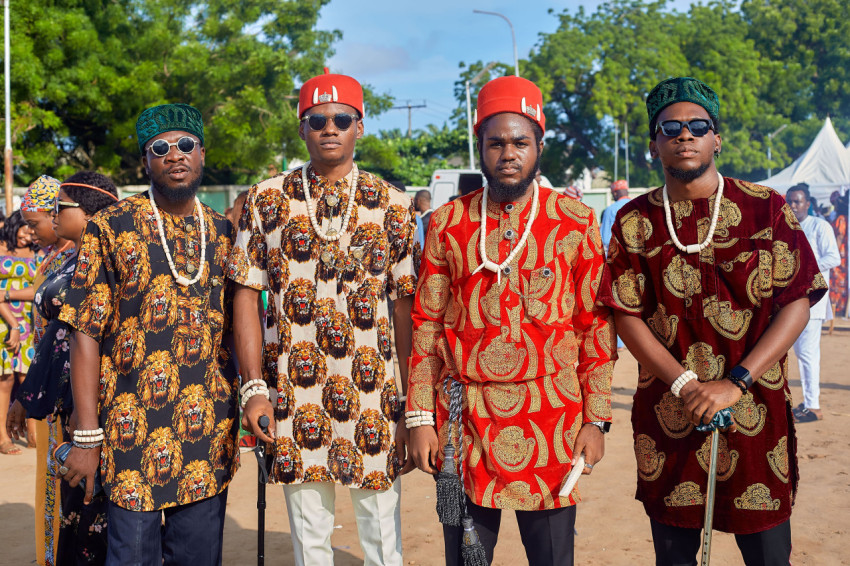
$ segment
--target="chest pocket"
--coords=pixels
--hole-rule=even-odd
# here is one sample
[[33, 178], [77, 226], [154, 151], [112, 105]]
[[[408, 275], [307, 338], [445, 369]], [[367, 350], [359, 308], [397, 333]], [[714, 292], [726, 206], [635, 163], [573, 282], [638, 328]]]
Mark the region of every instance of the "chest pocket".
[[561, 255], [543, 266], [528, 272], [527, 279], [525, 274], [521, 274], [522, 300], [526, 316], [530, 319], [550, 324], [556, 323], [572, 303], [563, 300], [569, 289], [567, 283], [570, 271], [569, 266]]
[[[727, 302], [732, 310], [752, 309], [761, 305], [763, 299], [771, 297], [773, 289], [773, 256], [769, 248], [770, 241], [740, 238], [734, 246], [726, 247], [717, 246], [714, 250], [716, 282], [716, 288], [714, 293], [721, 304]], [[708, 317], [715, 313], [706, 313]]]

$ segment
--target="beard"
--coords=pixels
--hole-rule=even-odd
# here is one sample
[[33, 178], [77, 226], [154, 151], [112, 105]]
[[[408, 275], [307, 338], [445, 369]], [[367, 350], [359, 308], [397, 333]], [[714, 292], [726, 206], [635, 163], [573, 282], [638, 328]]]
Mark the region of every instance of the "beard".
[[196, 173], [194, 169], [189, 169], [193, 176], [177, 184], [166, 184], [162, 181], [168, 178], [163, 172], [160, 176], [151, 179], [153, 188], [162, 196], [168, 200], [174, 202], [182, 202], [191, 199], [195, 197], [203, 177], [203, 168], [201, 167]]
[[710, 166], [710, 162], [700, 165], [697, 169], [686, 170], [680, 169], [670, 166], [664, 169], [674, 178], [685, 183], [691, 182], [702, 176]]
[[514, 202], [523, 196], [531, 184], [535, 177], [539, 166], [540, 158], [539, 152], [534, 165], [530, 170], [530, 172], [526, 177], [515, 183], [503, 183], [497, 179], [495, 173], [487, 168], [480, 152], [479, 153], [479, 160], [482, 172], [487, 182], [490, 199], [496, 202]]

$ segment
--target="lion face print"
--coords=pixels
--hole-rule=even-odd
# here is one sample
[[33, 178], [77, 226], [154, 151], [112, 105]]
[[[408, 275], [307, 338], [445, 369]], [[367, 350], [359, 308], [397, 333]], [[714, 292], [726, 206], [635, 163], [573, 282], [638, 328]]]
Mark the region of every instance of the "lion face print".
[[278, 228], [289, 216], [289, 208], [288, 199], [284, 199], [282, 194], [278, 191], [272, 190], [260, 192], [256, 198], [255, 205], [262, 224], [262, 229], [265, 234], [269, 234]]
[[293, 386], [289, 378], [278, 379], [277, 395], [277, 403], [275, 407], [275, 419], [281, 421], [290, 417], [293, 413], [295, 405], [295, 394]]
[[112, 488], [113, 493], [111, 497], [113, 501], [117, 501], [120, 506], [131, 511], [153, 511], [153, 500], [151, 494], [151, 487], [143, 478], [139, 472], [134, 470], [124, 470], [117, 475], [115, 482]]
[[328, 379], [323, 388], [322, 395], [322, 402], [325, 409], [330, 417], [339, 422], [346, 422], [352, 419], [358, 419], [360, 411], [360, 400], [359, 395], [352, 382], [349, 378], [341, 375], [332, 375]]
[[385, 365], [383, 360], [379, 356], [376, 350], [367, 346], [360, 346], [356, 352], [352, 364], [352, 377], [359, 390], [365, 393], [370, 393], [378, 388], [384, 382], [386, 375]]
[[315, 285], [309, 280], [302, 278], [298, 278], [291, 282], [284, 296], [284, 304], [287, 317], [293, 324], [302, 325], [306, 325], [312, 323], [313, 311], [313, 304], [316, 297]]
[[174, 324], [177, 316], [177, 297], [173, 282], [173, 276], [162, 274], [154, 277], [149, 288], [145, 293], [142, 305], [142, 325], [147, 332], [161, 332], [167, 327]]
[[355, 431], [355, 439], [358, 449], [364, 453], [374, 456], [389, 448], [391, 440], [388, 424], [378, 411], [371, 409], [365, 409], [357, 423]]
[[387, 318], [383, 317], [378, 320], [378, 349], [383, 358], [388, 361], [392, 359], [392, 353], [390, 333], [389, 326], [389, 322]]
[[354, 326], [362, 330], [368, 330], [374, 327], [376, 322], [378, 301], [380, 289], [380, 283], [375, 279], [368, 279], [353, 293], [348, 296], [348, 309], [349, 317], [352, 321]]
[[183, 462], [182, 447], [171, 429], [167, 427], [159, 427], [152, 431], [146, 441], [143, 451], [141, 464], [145, 478], [150, 484], [162, 486], [166, 484], [179, 473]]
[[177, 398], [179, 387], [179, 371], [168, 351], [159, 350], [154, 352], [145, 360], [145, 364], [140, 374], [137, 388], [139, 392], [139, 397], [143, 405], [148, 409], [160, 409], [170, 402], [174, 402]]
[[214, 425], [213, 416], [213, 402], [205, 392], [203, 386], [195, 384], [185, 387], [180, 393], [180, 397], [172, 417], [172, 426], [178, 438], [184, 441], [194, 442], [211, 433]]
[[317, 384], [324, 384], [327, 372], [327, 366], [324, 355], [320, 352], [316, 345], [310, 342], [303, 341], [295, 344], [292, 349], [289, 356], [288, 367], [289, 376], [293, 384], [298, 387], [307, 388], [311, 387]]
[[288, 221], [283, 236], [283, 250], [284, 254], [289, 260], [302, 263], [318, 258], [318, 240], [313, 234], [311, 223], [307, 216], [296, 216]]
[[353, 331], [350, 323], [346, 316], [336, 311], [331, 321], [325, 329], [320, 342], [320, 349], [328, 355], [336, 359], [342, 359], [353, 354], [354, 348], [354, 340]]
[[323, 446], [329, 446], [331, 442], [331, 426], [329, 418], [322, 408], [314, 404], [307, 404], [297, 409], [293, 421], [294, 437], [297, 445], [303, 449], [313, 450]]
[[271, 474], [275, 482], [287, 484], [302, 479], [304, 475], [303, 468], [303, 463], [300, 451], [291, 438], [285, 437], [279, 437], [275, 439], [273, 466]]
[[328, 467], [333, 478], [338, 481], [343, 485], [359, 484], [363, 478], [363, 461], [361, 456], [350, 441], [345, 438], [335, 439], [328, 452]]
[[217, 493], [217, 483], [209, 462], [201, 460], [194, 460], [186, 465], [181, 472], [178, 486], [177, 499], [180, 504], [187, 504], [207, 498]]
[[147, 433], [147, 415], [137, 397], [131, 393], [122, 393], [116, 397], [108, 412], [105, 432], [111, 446], [119, 450], [126, 451], [140, 445], [145, 440]]

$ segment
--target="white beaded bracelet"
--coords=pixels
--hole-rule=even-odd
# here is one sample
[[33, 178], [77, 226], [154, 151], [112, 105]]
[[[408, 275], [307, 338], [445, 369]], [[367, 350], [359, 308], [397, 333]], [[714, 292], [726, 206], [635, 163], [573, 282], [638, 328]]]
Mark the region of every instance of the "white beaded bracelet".
[[432, 416], [431, 418], [425, 417], [410, 417], [405, 420], [406, 429], [407, 428], [409, 429], [421, 426], [435, 426], [435, 421]]
[[83, 437], [94, 436], [102, 435], [104, 432], [103, 428], [96, 428], [98, 429], [86, 430], [74, 430], [74, 436], [79, 436]]
[[414, 417], [427, 416], [433, 418], [434, 414], [433, 412], [429, 411], [417, 410], [412, 411], [405, 411], [405, 417]]
[[259, 387], [255, 386], [249, 390], [242, 395], [240, 406], [244, 409], [246, 406], [248, 400], [254, 396], [262, 394], [269, 400], [269, 391], [267, 387]]
[[673, 383], [670, 388], [672, 394], [676, 397], [680, 397], [680, 393], [682, 388], [688, 383], [693, 380], [699, 379], [698, 378], [697, 374], [691, 370], [687, 370], [678, 377]]
[[75, 435], [72, 440], [79, 443], [91, 443], [102, 442], [104, 439], [104, 435], [102, 434], [97, 436], [91, 437], [79, 437]]
[[240, 395], [244, 395], [251, 388], [256, 386], [267, 387], [265, 380], [261, 379], [252, 379], [241, 386], [240, 391]]

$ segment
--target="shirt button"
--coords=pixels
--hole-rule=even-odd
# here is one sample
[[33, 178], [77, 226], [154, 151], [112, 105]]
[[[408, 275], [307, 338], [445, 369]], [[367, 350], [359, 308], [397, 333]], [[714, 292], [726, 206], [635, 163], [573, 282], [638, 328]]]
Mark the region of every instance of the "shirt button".
[[507, 266], [503, 268], [503, 272], [505, 275], [509, 275], [511, 272], [511, 267], [509, 266]]
[[192, 221], [190, 220], [189, 219], [186, 223], [186, 230], [190, 232], [194, 231], [195, 227]]
[[515, 232], [511, 229], [507, 229], [509, 230], [506, 230], [504, 235], [505, 239], [512, 240], [513, 240], [515, 236]]
[[512, 204], [508, 204], [504, 206], [504, 208], [505, 212], [510, 213], [513, 211], [514, 207], [514, 205]]

